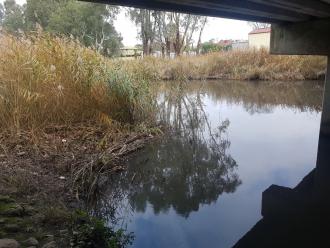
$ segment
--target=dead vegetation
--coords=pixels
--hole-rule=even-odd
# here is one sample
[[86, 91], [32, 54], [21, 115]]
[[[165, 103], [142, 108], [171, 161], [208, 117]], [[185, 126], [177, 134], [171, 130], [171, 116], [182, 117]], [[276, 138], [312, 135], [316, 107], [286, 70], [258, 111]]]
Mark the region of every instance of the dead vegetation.
[[146, 142], [155, 136], [152, 134], [137, 134], [128, 137], [113, 145], [112, 145], [103, 152], [99, 154], [95, 154], [86, 164], [86, 161], [78, 161], [78, 163], [74, 165], [73, 176], [72, 175], [73, 180], [72, 184], [77, 197], [79, 197], [78, 193], [82, 193], [86, 197], [88, 201], [92, 201], [94, 197], [113, 175], [126, 169], [124, 158], [126, 158], [131, 154], [144, 147]]
[[138, 132], [121, 133], [115, 136], [110, 134], [104, 127], [89, 124], [88, 126], [73, 127], [59, 126], [49, 129], [41, 135], [35, 136], [29, 132], [24, 132], [14, 137], [9, 133], [2, 133], [0, 136], [1, 147], [0, 152], [0, 164], [2, 172], [0, 176], [0, 194], [6, 194], [15, 195], [19, 197], [34, 199], [43, 202], [63, 202], [75, 205], [80, 200], [86, 200], [91, 196], [105, 183], [104, 179], [125, 169], [125, 159], [133, 152], [142, 148], [147, 141], [159, 134], [156, 130], [142, 133]]
[[149, 85], [149, 81], [138, 73], [133, 74], [126, 68], [115, 63], [91, 49], [85, 47], [75, 40], [55, 37], [44, 33], [36, 33], [28, 36], [16, 37], [4, 33], [0, 38], [0, 162], [1, 169], [0, 180], [0, 194], [8, 194], [23, 198], [37, 199], [41, 202], [71, 205], [75, 207], [82, 198], [86, 199], [96, 189], [104, 175], [112, 175], [125, 168], [124, 159], [132, 152], [141, 148], [146, 141], [159, 133], [159, 129], [155, 128], [155, 99]]
[[326, 64], [326, 58], [319, 56], [288, 56], [270, 55], [266, 49], [259, 50], [228, 51], [217, 52], [204, 55], [188, 57], [184, 56], [178, 57], [174, 59], [167, 59], [148, 57], [142, 60], [126, 62], [133, 72], [138, 72], [156, 80], [182, 80], [217, 79], [244, 80], [267, 80], [271, 81], [278, 80], [282, 81], [303, 80], [313, 80], [322, 78], [325, 74]]

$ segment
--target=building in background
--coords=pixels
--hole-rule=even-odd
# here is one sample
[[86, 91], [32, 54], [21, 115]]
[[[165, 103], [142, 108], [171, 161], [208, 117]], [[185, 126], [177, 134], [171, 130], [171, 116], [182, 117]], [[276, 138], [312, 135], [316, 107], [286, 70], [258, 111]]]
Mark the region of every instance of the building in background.
[[259, 28], [261, 29], [256, 29], [250, 32], [248, 36], [249, 44], [249, 48], [254, 48], [258, 49], [263, 48], [269, 49], [270, 45], [270, 39], [271, 29], [269, 28]]

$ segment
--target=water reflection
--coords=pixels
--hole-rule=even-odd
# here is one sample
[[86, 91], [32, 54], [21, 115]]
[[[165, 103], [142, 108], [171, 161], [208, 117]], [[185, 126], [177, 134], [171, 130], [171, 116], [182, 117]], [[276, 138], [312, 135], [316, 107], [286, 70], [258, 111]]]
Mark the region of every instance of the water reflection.
[[183, 247], [187, 248], [196, 247], [230, 247], [245, 233], [251, 228], [260, 217], [261, 192], [271, 184], [277, 184], [292, 187], [315, 165], [319, 122], [322, 98], [322, 83], [312, 82], [285, 83], [249, 82], [222, 82], [191, 82], [187, 85], [167, 82], [159, 86], [159, 102], [160, 108], [159, 117], [161, 122], [169, 126], [169, 133], [128, 161], [129, 169], [108, 188], [98, 206], [103, 217], [107, 210], [122, 217], [129, 230], [135, 232], [136, 239], [132, 247]]
[[[324, 82], [320, 81], [285, 82], [243, 81], [214, 81], [200, 82], [196, 81], [189, 83], [189, 87], [184, 87], [182, 90], [189, 95], [199, 92], [203, 95], [208, 97], [213, 102], [218, 104], [222, 101], [226, 101], [227, 105], [236, 105], [241, 104], [249, 114], [271, 113], [277, 107], [294, 109], [300, 112], [320, 112], [322, 108], [323, 88]], [[162, 91], [168, 91], [172, 89], [172, 87], [168, 87], [168, 83], [165, 83], [160, 86]]]
[[[134, 190], [131, 193], [130, 201], [136, 210], [141, 211], [145, 211], [147, 201], [151, 203], [155, 212], [165, 211], [172, 207], [181, 215], [187, 217], [191, 211], [198, 211], [199, 204], [209, 204], [217, 200], [219, 195], [225, 192], [234, 192], [236, 188], [240, 183], [237, 174], [234, 173], [234, 168], [238, 166], [235, 161], [227, 152], [230, 142], [222, 137], [230, 123], [227, 121], [223, 122], [213, 134], [210, 129], [208, 135], [204, 134], [205, 129], [211, 128], [205, 124], [207, 122], [206, 115], [202, 117], [200, 112], [195, 108], [189, 109], [185, 103], [184, 111], [178, 104], [176, 110], [182, 112], [176, 113], [175, 126], [175, 135], [170, 136], [162, 140], [161, 144], [151, 148], [145, 153], [148, 157], [148, 161], [144, 163], [139, 163], [139, 167], [141, 178], [139, 183], [133, 186]], [[186, 113], [189, 117], [184, 121], [181, 113]], [[180, 103], [185, 99], [180, 99]]]
[[167, 135], [130, 161], [128, 172], [124, 173], [119, 183], [121, 188], [126, 190], [127, 199], [134, 211], [145, 212], [147, 204], [151, 204], [155, 213], [165, 212], [172, 208], [180, 215], [187, 218], [192, 211], [198, 211], [200, 205], [214, 203], [223, 192], [229, 193], [234, 192], [241, 182], [235, 172], [236, 162], [228, 153], [230, 143], [226, 135], [227, 129], [230, 124], [228, 120], [220, 122], [218, 126], [212, 129], [198, 92], [193, 96], [189, 96], [180, 90], [173, 89], [162, 94], [160, 103], [161, 107], [160, 118], [170, 129]]

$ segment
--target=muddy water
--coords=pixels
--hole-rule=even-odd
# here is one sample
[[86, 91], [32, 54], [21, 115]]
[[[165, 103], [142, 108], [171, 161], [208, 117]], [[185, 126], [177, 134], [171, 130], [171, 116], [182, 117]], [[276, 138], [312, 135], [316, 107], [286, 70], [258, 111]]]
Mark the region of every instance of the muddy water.
[[[135, 233], [135, 238], [132, 248], [157, 248], [174, 247], [179, 248], [230, 247], [261, 218], [261, 193], [272, 184], [293, 187], [315, 166], [323, 85], [317, 82], [275, 83], [261, 82], [213, 81], [209, 82], [194, 82], [184, 85], [169, 82], [159, 85], [159, 97], [158, 102], [160, 106], [159, 119], [171, 129], [162, 139], [150, 145], [129, 161], [128, 171], [106, 192], [101, 209], [103, 214], [114, 213], [119, 220], [116, 225]], [[112, 202], [111, 207], [107, 205], [108, 200]]]

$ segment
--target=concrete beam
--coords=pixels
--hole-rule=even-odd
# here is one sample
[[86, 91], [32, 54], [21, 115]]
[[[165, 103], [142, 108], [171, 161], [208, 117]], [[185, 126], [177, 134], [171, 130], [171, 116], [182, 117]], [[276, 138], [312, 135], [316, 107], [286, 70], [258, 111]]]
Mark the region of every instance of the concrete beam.
[[270, 49], [271, 54], [296, 55], [330, 55], [330, 19], [320, 19], [318, 20], [304, 22], [296, 23], [272, 24], [271, 40]]

